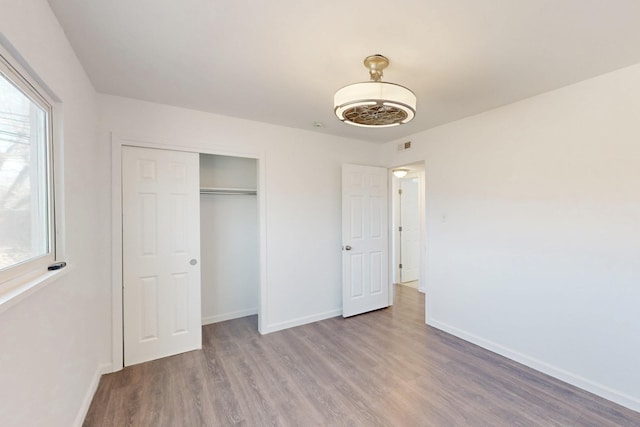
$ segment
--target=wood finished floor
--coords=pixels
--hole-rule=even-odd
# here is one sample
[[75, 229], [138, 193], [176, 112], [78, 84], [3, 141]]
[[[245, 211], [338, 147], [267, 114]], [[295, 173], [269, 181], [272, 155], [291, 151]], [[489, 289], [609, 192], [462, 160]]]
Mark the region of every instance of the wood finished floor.
[[394, 307], [346, 319], [334, 318], [264, 336], [257, 334], [257, 318], [253, 316], [202, 327], [204, 349], [130, 367], [102, 378], [85, 421], [84, 426], [449, 426], [640, 426], [640, 414], [612, 403], [425, 325], [424, 320], [424, 298], [414, 289], [397, 285]]

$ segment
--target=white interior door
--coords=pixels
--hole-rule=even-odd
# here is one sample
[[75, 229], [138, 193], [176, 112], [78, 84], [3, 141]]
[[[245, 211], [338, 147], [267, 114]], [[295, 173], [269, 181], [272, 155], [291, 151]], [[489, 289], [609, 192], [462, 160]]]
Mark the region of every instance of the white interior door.
[[344, 164], [342, 170], [342, 215], [343, 257], [343, 316], [346, 317], [389, 306], [388, 247], [388, 171], [384, 168]]
[[192, 153], [124, 146], [122, 152], [123, 276], [124, 359], [125, 366], [201, 348], [201, 332], [199, 212], [199, 159], [197, 153]]
[[408, 282], [418, 280], [419, 276], [420, 238], [419, 205], [419, 181], [417, 177], [415, 178], [405, 178], [400, 180], [400, 208], [401, 226], [400, 237], [401, 241], [400, 264], [400, 282]]

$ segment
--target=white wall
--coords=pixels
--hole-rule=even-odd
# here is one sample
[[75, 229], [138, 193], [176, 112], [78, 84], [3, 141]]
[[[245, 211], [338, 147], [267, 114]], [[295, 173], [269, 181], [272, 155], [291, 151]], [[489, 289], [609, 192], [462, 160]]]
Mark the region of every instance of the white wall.
[[258, 310], [260, 287], [258, 213], [257, 197], [253, 195], [200, 195], [201, 227], [201, 265], [202, 323], [207, 324], [256, 314]]
[[266, 205], [267, 270], [265, 303], [267, 308], [264, 333], [341, 314], [341, 203], [340, 176], [342, 163], [377, 164], [379, 145], [372, 144], [320, 134], [163, 105], [104, 95], [99, 96], [101, 138], [108, 143], [109, 131], [123, 137], [137, 136], [151, 141], [206, 150], [219, 150], [218, 154], [256, 153], [263, 157]]
[[[256, 195], [238, 194], [200, 194], [200, 215], [202, 323], [207, 324], [256, 314], [258, 310], [260, 288], [258, 206]], [[200, 187], [257, 189], [257, 159], [200, 154]]]
[[205, 187], [228, 188], [236, 188], [257, 189], [258, 177], [258, 169], [257, 160], [253, 158], [214, 155], [208, 154], [201, 154], [199, 163], [200, 165], [200, 186]]
[[110, 284], [109, 183], [108, 146], [99, 146], [97, 142], [95, 93], [46, 0], [3, 0], [0, 9], [0, 28], [4, 36], [20, 53], [39, 76], [62, 101], [63, 123], [64, 167], [58, 176], [63, 188], [63, 201], [58, 212], [64, 212], [67, 227], [64, 236], [69, 270], [66, 275], [47, 285], [0, 313], [0, 426], [69, 426], [81, 420], [100, 372], [106, 367], [101, 363], [110, 360]]
[[427, 322], [637, 410], [640, 410], [640, 309], [640, 125], [640, 64], [412, 136], [414, 149], [398, 153], [396, 143], [385, 144], [383, 156], [395, 165], [426, 159], [427, 245]]

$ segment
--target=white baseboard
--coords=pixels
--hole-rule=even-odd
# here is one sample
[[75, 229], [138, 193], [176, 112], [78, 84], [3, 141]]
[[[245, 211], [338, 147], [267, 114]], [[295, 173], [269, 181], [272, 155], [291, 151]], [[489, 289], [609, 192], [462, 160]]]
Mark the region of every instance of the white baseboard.
[[273, 332], [307, 324], [326, 319], [342, 315], [342, 309], [338, 309], [325, 312], [290, 320], [288, 321], [270, 324], [260, 333], [267, 334]]
[[434, 319], [429, 317], [427, 324], [441, 330], [486, 349], [558, 379], [628, 408], [640, 412], [640, 399], [634, 397], [565, 370], [508, 348], [496, 343]]
[[206, 325], [224, 321], [258, 314], [258, 308], [250, 308], [252, 309], [247, 309], [211, 316], [207, 316], [202, 318], [202, 325]]
[[88, 389], [86, 393], [73, 425], [77, 427], [81, 427], [83, 423], [88, 411], [95, 393], [99, 384], [100, 379], [103, 374], [110, 373], [112, 368], [112, 363], [104, 363], [99, 365], [98, 365]]

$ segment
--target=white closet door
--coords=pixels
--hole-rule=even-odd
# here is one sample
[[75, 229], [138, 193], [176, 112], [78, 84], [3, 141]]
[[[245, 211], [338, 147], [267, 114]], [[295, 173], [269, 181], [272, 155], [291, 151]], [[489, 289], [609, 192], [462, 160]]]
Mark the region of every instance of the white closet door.
[[122, 150], [123, 266], [124, 362], [125, 366], [201, 348], [201, 332], [199, 210], [199, 154], [124, 146]]

